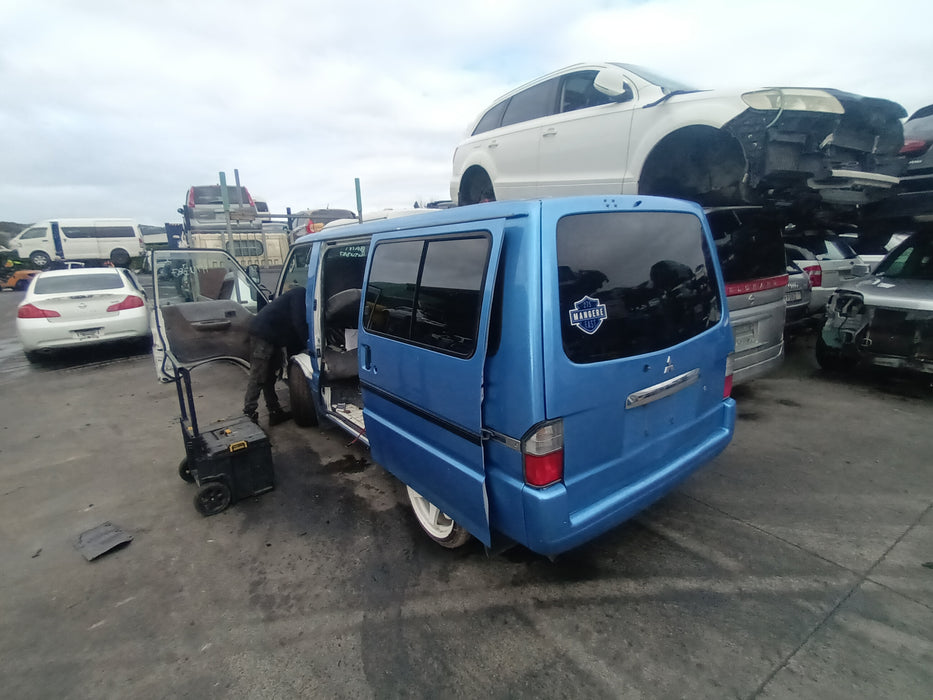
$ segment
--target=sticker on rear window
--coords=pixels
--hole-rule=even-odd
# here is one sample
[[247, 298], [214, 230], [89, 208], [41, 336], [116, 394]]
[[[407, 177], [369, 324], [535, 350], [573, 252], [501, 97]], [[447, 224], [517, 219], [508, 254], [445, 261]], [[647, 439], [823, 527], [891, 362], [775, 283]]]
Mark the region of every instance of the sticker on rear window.
[[594, 334], [599, 328], [607, 317], [607, 310], [605, 305], [600, 303], [598, 299], [587, 296], [573, 303], [575, 308], [569, 310], [570, 320], [571, 324], [588, 334]]

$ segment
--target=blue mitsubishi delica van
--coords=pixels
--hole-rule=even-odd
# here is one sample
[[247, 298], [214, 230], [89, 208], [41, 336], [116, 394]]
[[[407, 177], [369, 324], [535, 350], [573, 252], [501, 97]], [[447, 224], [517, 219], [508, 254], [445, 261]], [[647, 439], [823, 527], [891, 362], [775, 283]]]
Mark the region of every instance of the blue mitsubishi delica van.
[[[731, 397], [733, 339], [720, 269], [704, 212], [693, 203], [654, 197], [600, 196], [480, 204], [363, 224], [351, 224], [301, 238], [292, 247], [275, 292], [299, 285], [306, 288], [309, 328], [308, 351], [289, 359], [288, 380], [292, 413], [300, 424], [333, 423], [369, 446], [373, 459], [405, 484], [417, 521], [431, 538], [448, 548], [464, 544], [472, 535], [494, 549], [516, 542], [547, 556], [566, 551], [612, 529], [655, 501], [726, 447], [734, 433], [735, 405]], [[212, 356], [247, 362], [246, 324], [265, 300], [258, 286], [223, 251], [155, 251], [156, 327], [173, 362], [188, 366]]]

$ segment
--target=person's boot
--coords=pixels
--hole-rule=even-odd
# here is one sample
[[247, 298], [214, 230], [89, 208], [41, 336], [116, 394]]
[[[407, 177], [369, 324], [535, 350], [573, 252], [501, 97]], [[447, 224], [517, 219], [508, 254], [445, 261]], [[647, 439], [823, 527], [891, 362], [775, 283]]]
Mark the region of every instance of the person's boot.
[[280, 408], [270, 410], [269, 415], [269, 425], [272, 426], [278, 425], [287, 421], [292, 417], [291, 412], [285, 410], [280, 407]]
[[254, 423], [258, 424], [258, 411], [255, 410], [251, 412], [244, 410], [244, 415], [250, 419]]

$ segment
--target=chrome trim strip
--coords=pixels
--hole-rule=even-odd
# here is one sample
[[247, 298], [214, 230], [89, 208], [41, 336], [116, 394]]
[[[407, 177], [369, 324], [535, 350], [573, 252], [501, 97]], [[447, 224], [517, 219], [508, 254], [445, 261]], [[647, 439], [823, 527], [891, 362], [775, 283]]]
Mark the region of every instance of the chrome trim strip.
[[506, 435], [499, 433], [488, 428], [483, 428], [482, 433], [483, 440], [492, 440], [500, 443], [513, 450], [521, 452], [521, 441]]
[[700, 377], [700, 371], [698, 367], [688, 372], [653, 386], [634, 392], [627, 397], [625, 404], [626, 410], [642, 406], [674, 394], [698, 381]]

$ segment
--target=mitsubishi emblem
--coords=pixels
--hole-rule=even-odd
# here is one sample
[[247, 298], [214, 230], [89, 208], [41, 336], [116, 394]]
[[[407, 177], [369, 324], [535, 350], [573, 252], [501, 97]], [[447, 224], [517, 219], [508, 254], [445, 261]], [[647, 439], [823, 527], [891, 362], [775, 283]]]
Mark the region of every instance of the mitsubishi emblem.
[[666, 361], [666, 365], [663, 371], [664, 375], [670, 373], [674, 371], [674, 364], [673, 364], [670, 356], [668, 356]]

